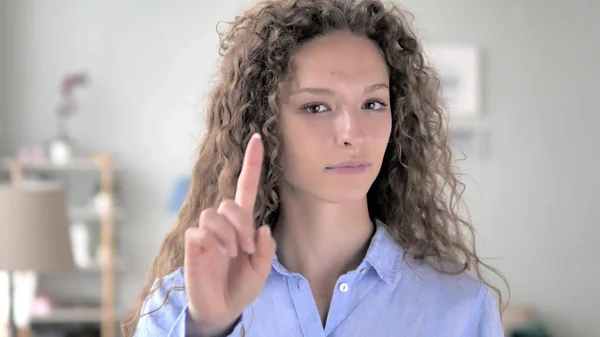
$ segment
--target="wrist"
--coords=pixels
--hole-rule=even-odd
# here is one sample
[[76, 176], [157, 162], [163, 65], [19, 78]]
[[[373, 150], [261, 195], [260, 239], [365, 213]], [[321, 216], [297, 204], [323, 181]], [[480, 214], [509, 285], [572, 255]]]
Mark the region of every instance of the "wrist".
[[194, 316], [188, 307], [186, 310], [185, 315], [186, 324], [185, 333], [186, 337], [225, 337], [231, 334], [237, 325], [241, 320], [241, 315], [234, 319], [229, 319], [216, 321], [204, 322]]

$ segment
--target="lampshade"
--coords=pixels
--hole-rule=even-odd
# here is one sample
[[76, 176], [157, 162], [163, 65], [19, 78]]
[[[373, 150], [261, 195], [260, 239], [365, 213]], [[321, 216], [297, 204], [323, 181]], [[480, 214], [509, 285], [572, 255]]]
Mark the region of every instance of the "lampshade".
[[74, 265], [69, 236], [69, 222], [67, 212], [66, 192], [60, 184], [54, 183], [30, 182], [22, 182], [15, 184], [0, 184], [0, 270], [17, 271], [32, 271], [38, 273], [46, 273], [61, 272], [74, 268]]

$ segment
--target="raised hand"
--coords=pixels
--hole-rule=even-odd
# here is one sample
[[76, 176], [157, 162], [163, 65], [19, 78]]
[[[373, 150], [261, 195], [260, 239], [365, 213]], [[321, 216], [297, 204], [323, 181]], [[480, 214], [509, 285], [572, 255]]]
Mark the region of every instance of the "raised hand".
[[247, 306], [251, 304], [261, 292], [271, 269], [271, 262], [276, 246], [268, 225], [262, 225], [257, 231], [254, 226], [253, 213], [260, 177], [264, 150], [260, 135], [254, 134], [248, 143], [236, 189], [235, 200], [224, 200], [216, 210], [211, 208], [203, 210], [200, 216], [198, 227], [189, 228], [185, 234], [185, 255], [184, 259], [185, 281], [189, 312], [202, 336], [211, 336], [221, 334], [231, 326]]

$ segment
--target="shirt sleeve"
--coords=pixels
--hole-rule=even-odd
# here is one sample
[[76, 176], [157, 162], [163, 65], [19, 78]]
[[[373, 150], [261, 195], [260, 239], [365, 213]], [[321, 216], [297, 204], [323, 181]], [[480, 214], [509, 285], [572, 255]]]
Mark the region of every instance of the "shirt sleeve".
[[[195, 327], [192, 319], [190, 315], [189, 310], [185, 310], [185, 319], [186, 323], [185, 330], [185, 337], [206, 337], [200, 335], [197, 331]], [[241, 333], [242, 324], [241, 323], [241, 315], [232, 325], [230, 328], [221, 335], [217, 336], [209, 336], [212, 337], [224, 337], [239, 336], [243, 336]], [[180, 336], [179, 334], [175, 336]]]
[[500, 316], [498, 303], [494, 295], [487, 286], [482, 285], [482, 289], [478, 307], [480, 308], [474, 312], [473, 320], [468, 332], [463, 337], [504, 337], [505, 335]]
[[[176, 272], [165, 277], [163, 283], [159, 289], [149, 295], [144, 302], [141, 311], [141, 315], [135, 332], [134, 337], [201, 337], [194, 331], [192, 323], [188, 313], [187, 295], [184, 290], [175, 289], [172, 287], [182, 287], [184, 284], [184, 279], [181, 272]], [[242, 327], [241, 318], [234, 326], [232, 331], [221, 337], [227, 337], [235, 335], [239, 336]]]

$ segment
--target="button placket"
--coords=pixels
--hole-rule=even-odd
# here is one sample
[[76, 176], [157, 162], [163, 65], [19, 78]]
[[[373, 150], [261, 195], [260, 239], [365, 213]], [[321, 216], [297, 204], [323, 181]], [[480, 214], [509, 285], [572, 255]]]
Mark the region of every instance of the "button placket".
[[310, 291], [310, 286], [305, 278], [299, 275], [295, 275], [295, 277], [288, 279], [288, 288], [294, 307], [303, 335], [310, 336], [321, 336], [322, 332], [322, 327], [321, 322], [315, 302]]
[[339, 278], [335, 286], [327, 321], [325, 328], [325, 334], [328, 335], [344, 320], [348, 312], [348, 305], [352, 299], [351, 288], [356, 283], [356, 272], [352, 275], [350, 273]]

